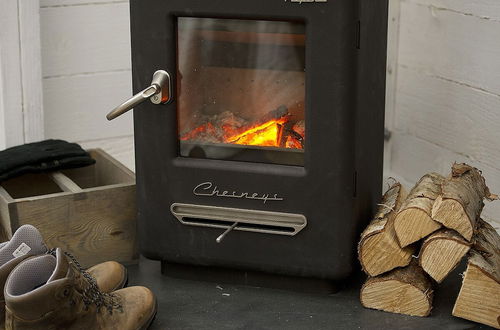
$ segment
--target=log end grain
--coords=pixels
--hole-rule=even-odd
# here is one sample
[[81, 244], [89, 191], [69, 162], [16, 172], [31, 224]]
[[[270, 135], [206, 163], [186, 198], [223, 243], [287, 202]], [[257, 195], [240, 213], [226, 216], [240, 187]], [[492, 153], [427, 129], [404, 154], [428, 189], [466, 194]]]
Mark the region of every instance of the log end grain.
[[461, 234], [463, 237], [469, 241], [471, 240], [474, 233], [474, 223], [469, 220], [469, 217], [465, 211], [461, 203], [453, 199], [443, 199], [441, 196], [436, 199], [432, 211], [432, 218], [446, 227], [454, 230]]
[[419, 263], [425, 272], [433, 278], [436, 282], [441, 283], [448, 275], [455, 268], [470, 249], [470, 244], [454, 231], [447, 229], [442, 229], [428, 237], [424, 242], [420, 251], [419, 258]]
[[441, 186], [445, 178], [437, 173], [430, 173], [423, 176], [417, 183], [410, 192], [406, 200], [403, 204], [395, 219], [395, 229], [401, 247], [405, 247], [412, 243], [417, 241], [433, 232], [441, 227], [439, 223], [434, 221], [431, 217], [431, 213], [434, 202], [441, 192]]
[[380, 233], [380, 234], [372, 236], [364, 240], [359, 250], [359, 258], [362, 264], [363, 269], [369, 276], [376, 276], [395, 268], [407, 266], [412, 261], [412, 255], [415, 251], [413, 247], [400, 248], [400, 247], [395, 237], [391, 237], [390, 233]]
[[358, 247], [358, 257], [365, 273], [371, 276], [375, 276], [391, 270], [397, 267], [402, 267], [408, 265], [415, 248], [411, 247], [401, 249], [397, 240], [394, 228], [394, 219], [396, 214], [407, 195], [406, 190], [397, 181], [388, 190], [384, 195], [378, 211], [374, 218], [363, 232]]
[[394, 227], [400, 246], [405, 247], [423, 238], [437, 230], [442, 226], [431, 218], [428, 213], [418, 208], [407, 208], [398, 213], [395, 220]]
[[452, 315], [491, 326], [500, 329], [500, 325], [499, 321], [500, 315], [500, 284], [491, 277], [486, 275], [481, 268], [473, 264], [469, 264], [465, 273], [462, 286], [459, 295], [452, 312]]
[[400, 282], [395, 280], [391, 280], [373, 283], [368, 283], [362, 288], [361, 301], [363, 306], [367, 308], [382, 310], [388, 312], [416, 316], [429, 316], [431, 309], [431, 305], [426, 294], [420, 291], [415, 287], [409, 284]]
[[470, 256], [460, 292], [454, 307], [452, 315], [492, 326], [500, 329], [500, 325], [498, 321], [500, 316], [500, 236], [494, 228], [482, 219], [478, 219], [479, 224], [473, 247], [470, 252]]
[[387, 312], [403, 314], [415, 316], [427, 316], [431, 313], [433, 293], [430, 282], [423, 272], [421, 268], [412, 263], [408, 267], [396, 269], [384, 275], [376, 277], [369, 278], [363, 286], [361, 290], [360, 299], [363, 306], [367, 308], [382, 310]]

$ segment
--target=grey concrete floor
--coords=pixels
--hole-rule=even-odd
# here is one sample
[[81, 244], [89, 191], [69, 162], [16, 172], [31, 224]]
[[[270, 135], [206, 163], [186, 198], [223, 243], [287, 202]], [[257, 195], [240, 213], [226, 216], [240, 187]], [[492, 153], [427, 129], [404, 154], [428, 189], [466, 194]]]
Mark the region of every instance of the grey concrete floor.
[[460, 287], [461, 279], [459, 272], [464, 270], [463, 264], [443, 282], [435, 291], [434, 308], [431, 317], [423, 318], [406, 316], [365, 309], [360, 304], [358, 295], [363, 278], [357, 275], [347, 282], [344, 289], [334, 294], [300, 293], [292, 291], [280, 290], [174, 278], [162, 275], [160, 271], [160, 262], [142, 258], [139, 265], [129, 266], [129, 285], [141, 285], [149, 287], [157, 295], [159, 307], [157, 317], [149, 329], [316, 329], [489, 329], [491, 328], [451, 316], [451, 312]]

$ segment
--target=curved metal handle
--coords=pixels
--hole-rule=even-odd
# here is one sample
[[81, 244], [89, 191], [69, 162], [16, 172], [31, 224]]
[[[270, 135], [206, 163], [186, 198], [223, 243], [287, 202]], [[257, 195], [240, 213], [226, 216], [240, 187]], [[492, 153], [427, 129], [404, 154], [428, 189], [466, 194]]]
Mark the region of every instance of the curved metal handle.
[[134, 108], [136, 106], [148, 99], [155, 94], [158, 93], [159, 87], [155, 85], [151, 85], [139, 93], [135, 95], [114, 109], [109, 113], [108, 113], [106, 117], [108, 120], [112, 120]]
[[167, 103], [171, 101], [171, 90], [170, 75], [165, 70], [159, 70], [154, 73], [151, 85], [123, 103], [108, 113], [106, 117], [108, 120], [112, 120], [121, 115], [129, 111], [149, 98], [153, 104]]

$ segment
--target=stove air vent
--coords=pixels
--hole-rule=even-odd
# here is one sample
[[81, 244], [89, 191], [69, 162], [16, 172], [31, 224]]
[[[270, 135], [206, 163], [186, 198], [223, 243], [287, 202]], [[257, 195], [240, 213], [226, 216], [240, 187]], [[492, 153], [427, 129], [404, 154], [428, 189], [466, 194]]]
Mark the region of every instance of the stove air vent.
[[228, 229], [260, 233], [294, 236], [304, 228], [307, 224], [307, 220], [305, 216], [300, 214], [296, 214], [232, 208], [218, 207], [202, 205], [175, 203], [171, 205], [171, 212], [182, 224], [194, 226]]

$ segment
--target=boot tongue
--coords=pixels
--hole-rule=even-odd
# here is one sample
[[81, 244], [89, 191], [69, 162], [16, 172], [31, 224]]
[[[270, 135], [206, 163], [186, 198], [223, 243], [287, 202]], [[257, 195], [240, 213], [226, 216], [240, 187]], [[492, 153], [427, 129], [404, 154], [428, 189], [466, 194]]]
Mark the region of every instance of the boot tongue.
[[47, 250], [40, 232], [34, 227], [30, 225], [24, 225], [19, 227], [12, 237], [11, 240], [0, 245], [0, 266], [1, 266], [13, 259], [19, 257], [29, 254], [32, 255], [44, 254]]
[[64, 253], [60, 248], [56, 248], [56, 266], [52, 274], [48, 280], [47, 283], [49, 283], [56, 280], [61, 279], [66, 277], [69, 269], [69, 264], [67, 258]]

